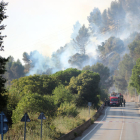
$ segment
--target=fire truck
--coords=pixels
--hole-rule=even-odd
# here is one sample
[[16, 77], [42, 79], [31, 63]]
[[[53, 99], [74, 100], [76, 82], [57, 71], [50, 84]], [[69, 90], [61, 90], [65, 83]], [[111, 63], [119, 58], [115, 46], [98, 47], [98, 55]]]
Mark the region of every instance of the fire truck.
[[117, 107], [122, 106], [123, 100], [123, 95], [121, 93], [117, 93], [113, 92], [110, 97], [110, 106], [119, 106]]

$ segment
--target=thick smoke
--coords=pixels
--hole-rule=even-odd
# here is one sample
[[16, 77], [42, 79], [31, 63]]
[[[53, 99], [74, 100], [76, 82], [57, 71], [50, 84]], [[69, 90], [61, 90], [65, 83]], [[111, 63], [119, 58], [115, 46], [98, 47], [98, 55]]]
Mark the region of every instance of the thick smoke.
[[[112, 1], [109, 9], [105, 9], [102, 14], [98, 8], [94, 8], [92, 12], [91, 12], [89, 16], [87, 14], [87, 19], [89, 23], [89, 27], [82, 26], [77, 20], [76, 24], [73, 27], [73, 32], [71, 35], [71, 41], [53, 53], [51, 58], [43, 56], [38, 52], [34, 51], [29, 55], [32, 66], [28, 74], [29, 75], [46, 73], [47, 74], [54, 73], [58, 71], [66, 69], [72, 67], [80, 69], [87, 65], [92, 65], [98, 62], [102, 63], [110, 68], [112, 75], [113, 71], [117, 69], [117, 66], [124, 54], [129, 52], [128, 48], [128, 44], [133, 41], [136, 34], [132, 34], [135, 32], [139, 32], [140, 28], [140, 21], [139, 17], [140, 11], [140, 2], [132, 0], [120, 0], [118, 1]], [[110, 42], [112, 36], [114, 39]], [[118, 42], [121, 42], [121, 48]], [[100, 50], [98, 49], [100, 45]]]

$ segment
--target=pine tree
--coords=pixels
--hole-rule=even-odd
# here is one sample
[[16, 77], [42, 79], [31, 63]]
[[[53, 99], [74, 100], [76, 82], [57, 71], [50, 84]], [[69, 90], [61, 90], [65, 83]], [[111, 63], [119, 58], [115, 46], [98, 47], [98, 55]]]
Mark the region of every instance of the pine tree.
[[[7, 96], [3, 94], [6, 92], [5, 85], [6, 79], [3, 78], [3, 74], [5, 73], [6, 69], [5, 70], [5, 65], [9, 58], [5, 59], [7, 58], [2, 58], [0, 55], [0, 111], [2, 111], [6, 105], [7, 103]], [[8, 5], [9, 4], [2, 1], [0, 3], [0, 24], [1, 24], [2, 21], [6, 18], [8, 17], [5, 15], [5, 9], [6, 11], [5, 6], [6, 6]], [[3, 40], [4, 37], [5, 37], [7, 36], [3, 36], [1, 34], [1, 30], [4, 30], [5, 28], [5, 26], [4, 25], [0, 25], [0, 46], [0, 51], [4, 51], [4, 46], [2, 46]]]

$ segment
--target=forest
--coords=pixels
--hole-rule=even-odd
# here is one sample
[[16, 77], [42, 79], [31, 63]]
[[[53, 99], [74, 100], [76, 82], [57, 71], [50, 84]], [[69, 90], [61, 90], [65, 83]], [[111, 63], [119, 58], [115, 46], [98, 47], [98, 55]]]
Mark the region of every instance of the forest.
[[[24, 52], [22, 57], [23, 63], [18, 59], [16, 61], [12, 55], [7, 58], [0, 57], [0, 81], [1, 86], [0, 91], [0, 111], [3, 111], [6, 115], [9, 121], [9, 130], [7, 134], [5, 134], [5, 139], [10, 139], [20, 140], [23, 135], [24, 125], [21, 121], [22, 116], [27, 112], [32, 122], [27, 123], [27, 138], [30, 139], [40, 138], [40, 122], [37, 118], [41, 112], [44, 112], [47, 119], [43, 121], [43, 139], [48, 139], [52, 140], [58, 138], [83, 123], [89, 118], [88, 113], [88, 102], [92, 102], [91, 113], [91, 118], [103, 102], [105, 98], [108, 98], [109, 94], [114, 91], [133, 96], [136, 90], [138, 95], [140, 92], [140, 26], [139, 16], [140, 12], [140, 1], [136, 0], [119, 0], [117, 1], [112, 1], [110, 7], [102, 12], [97, 8], [93, 9], [87, 19], [89, 23], [89, 26], [81, 25], [78, 21], [73, 27], [73, 32], [71, 36], [71, 41], [52, 54], [51, 58], [42, 55], [36, 49], [29, 53]], [[0, 13], [1, 22], [8, 17], [5, 14], [5, 8], [8, 4], [4, 2], [0, 2], [0, 7], [1, 15]], [[4, 51], [4, 46], [2, 46], [3, 40], [5, 36], [0, 35], [0, 50]], [[0, 30], [4, 30], [5, 26], [2, 24]]]

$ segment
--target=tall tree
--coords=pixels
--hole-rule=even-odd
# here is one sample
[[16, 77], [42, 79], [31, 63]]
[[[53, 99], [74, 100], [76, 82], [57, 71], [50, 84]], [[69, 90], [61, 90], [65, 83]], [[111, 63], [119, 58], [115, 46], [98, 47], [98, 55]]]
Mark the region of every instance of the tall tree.
[[123, 26], [125, 23], [125, 12], [123, 8], [121, 3], [116, 1], [112, 1], [111, 4], [110, 8], [108, 9], [109, 23], [110, 29], [116, 34], [120, 33], [118, 32], [121, 31]]
[[121, 61], [120, 62], [118, 68], [119, 69], [115, 71], [114, 79], [115, 83], [114, 81], [116, 87], [120, 90], [126, 90], [126, 89], [128, 86], [129, 82], [132, 72], [133, 67], [135, 64], [135, 62], [134, 62], [132, 57], [130, 55], [126, 54], [123, 56], [123, 60]]
[[[2, 75], [4, 74], [6, 70], [5, 69], [5, 65], [8, 60], [8, 57], [7, 59], [3, 58], [0, 56], [0, 111], [3, 110], [4, 106], [5, 107], [7, 103], [7, 97], [8, 96], [4, 95], [5, 90], [6, 91], [5, 87], [5, 83], [6, 81], [3, 77]], [[4, 7], [8, 5], [9, 4], [2, 1], [0, 3], [0, 24], [1, 24], [3, 20], [7, 18], [7, 15], [6, 17], [5, 13], [6, 8]], [[4, 51], [4, 46], [2, 46], [3, 42], [3, 38], [6, 37], [1, 35], [1, 31], [5, 29], [5, 26], [4, 25], [0, 25], [0, 51]]]
[[134, 58], [135, 62], [140, 56], [140, 34], [136, 34], [138, 35], [136, 36], [134, 41], [128, 45], [130, 51], [130, 55]]
[[109, 39], [104, 42], [101, 43], [103, 44], [98, 46], [98, 51], [100, 55], [100, 57], [99, 57], [101, 62], [106, 66], [110, 68], [110, 73], [111, 75], [115, 73], [114, 72], [117, 68], [120, 61], [120, 53], [121, 55], [124, 51], [125, 50], [123, 41], [119, 38], [114, 37], [110, 37]]
[[83, 66], [83, 70], [87, 70], [101, 74], [100, 75], [100, 80], [101, 78], [100, 82], [102, 85], [106, 83], [104, 82], [109, 78], [110, 74], [109, 68], [105, 66], [101, 63], [97, 63], [97, 64], [90, 66], [89, 65], [84, 67]]
[[88, 55], [76, 53], [75, 55], [71, 56], [69, 60], [68, 59], [68, 63], [72, 64], [70, 65], [73, 66], [79, 69], [82, 69], [84, 63], [87, 63], [89, 60], [89, 56]]
[[88, 42], [90, 34], [89, 34], [88, 30], [85, 26], [84, 24], [80, 29], [78, 34], [76, 38], [76, 40], [74, 40], [76, 48], [80, 53], [85, 55], [86, 51], [86, 49], [85, 48]]
[[80, 106], [87, 104], [87, 102], [92, 102], [96, 108], [99, 102], [99, 96], [100, 92], [99, 87], [100, 78], [99, 74], [91, 72], [92, 71], [85, 71], [83, 72], [76, 77], [72, 77], [70, 80], [70, 82], [68, 86], [67, 85], [67, 89], [69, 89], [70, 90], [72, 94], [77, 94], [79, 95], [78, 104], [78, 105], [82, 105]]
[[108, 14], [106, 9], [105, 9], [102, 14], [102, 25], [101, 32], [105, 33], [106, 32], [109, 30], [108, 24], [109, 22]]
[[110, 37], [109, 39], [104, 42], [101, 43], [103, 44], [98, 46], [98, 50], [100, 54], [105, 56], [105, 54], [107, 58], [109, 54], [113, 52], [119, 53], [119, 54], [123, 52], [124, 50], [124, 45], [123, 41], [119, 38], [114, 37]]
[[24, 52], [23, 55], [23, 59], [21, 60], [23, 60], [25, 64], [30, 64], [30, 57], [28, 53], [26, 52]]
[[24, 67], [20, 61], [19, 59], [16, 61], [14, 61], [14, 58], [10, 56], [9, 59], [9, 60], [6, 64], [6, 71], [4, 75], [3, 74], [4, 78], [6, 78], [7, 79], [6, 86], [9, 85], [10, 85], [10, 83], [13, 79], [17, 79], [24, 76]]
[[2, 75], [4, 74], [6, 70], [5, 69], [5, 65], [8, 60], [9, 59], [7, 59], [0, 57], [0, 110], [1, 112], [6, 105], [7, 103], [7, 96], [3, 94], [6, 92], [5, 86], [6, 80], [5, 77], [4, 79]]
[[138, 60], [137, 58], [136, 65], [133, 67], [132, 74], [130, 82], [130, 86], [131, 86], [137, 89], [138, 93], [140, 93], [140, 57]]
[[91, 12], [89, 17], [87, 17], [87, 18], [89, 22], [89, 28], [93, 34], [94, 34], [98, 33], [100, 28], [102, 25], [102, 18], [100, 10], [98, 8], [94, 8], [92, 12]]

